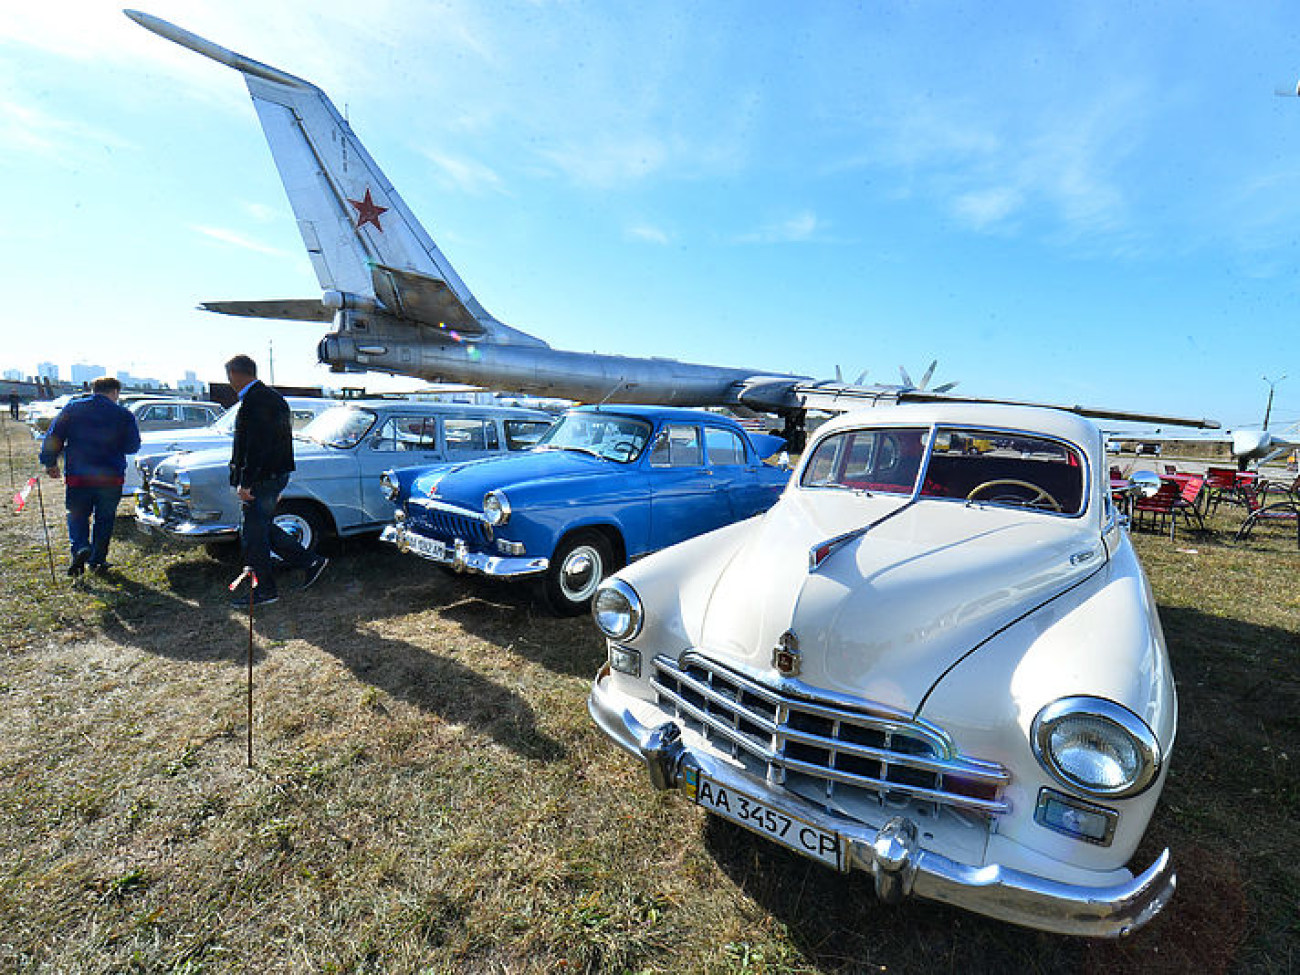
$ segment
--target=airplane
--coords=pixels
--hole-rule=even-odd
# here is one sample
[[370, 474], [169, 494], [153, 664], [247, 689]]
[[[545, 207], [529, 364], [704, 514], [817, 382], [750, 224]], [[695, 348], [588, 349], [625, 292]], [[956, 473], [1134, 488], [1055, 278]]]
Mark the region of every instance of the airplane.
[[[545, 341], [498, 321], [473, 295], [324, 92], [310, 82], [237, 53], [147, 13], [125, 9], [126, 16], [160, 36], [240, 72], [246, 82], [322, 290], [321, 298], [204, 302], [204, 310], [245, 317], [329, 323], [334, 327], [318, 344], [318, 359], [336, 372], [375, 371], [581, 401], [724, 407], [779, 416], [791, 450], [801, 450], [808, 410], [839, 412], [865, 406], [952, 399], [968, 402], [1014, 403], [1019, 401], [951, 395], [952, 384], [926, 389], [933, 367], [917, 385], [903, 370], [900, 385], [845, 383], [838, 370], [835, 381], [753, 369], [688, 363], [666, 358], [640, 358], [552, 349]], [[1092, 417], [1217, 429], [1212, 420], [1138, 414], [1077, 405], [1057, 407]]]

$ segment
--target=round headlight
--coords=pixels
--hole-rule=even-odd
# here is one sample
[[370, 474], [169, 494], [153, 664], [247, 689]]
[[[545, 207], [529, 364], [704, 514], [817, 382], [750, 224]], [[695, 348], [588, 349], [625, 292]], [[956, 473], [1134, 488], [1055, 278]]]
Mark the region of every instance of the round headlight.
[[1058, 700], [1041, 711], [1035, 719], [1032, 731], [1034, 750], [1041, 764], [1061, 782], [1082, 792], [1106, 798], [1122, 798], [1135, 795], [1146, 789], [1159, 774], [1162, 759], [1159, 743], [1146, 723], [1127, 709], [1104, 699], [1088, 697], [1072, 697]]
[[380, 477], [380, 490], [384, 497], [391, 501], [396, 501], [400, 492], [399, 485], [390, 477], [389, 473], [385, 472]]
[[509, 519], [511, 511], [509, 503], [503, 492], [494, 490], [485, 495], [483, 502], [483, 512], [488, 523], [494, 527], [504, 525]]
[[619, 578], [613, 578], [603, 582], [592, 601], [592, 612], [596, 625], [609, 639], [626, 640], [635, 637], [640, 631], [643, 619], [641, 599], [632, 587]]

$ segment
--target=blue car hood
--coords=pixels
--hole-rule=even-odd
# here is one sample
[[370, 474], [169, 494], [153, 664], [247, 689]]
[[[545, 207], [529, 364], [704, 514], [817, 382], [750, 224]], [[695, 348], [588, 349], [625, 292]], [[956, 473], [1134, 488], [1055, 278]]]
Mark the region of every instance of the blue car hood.
[[536, 450], [510, 456], [486, 458], [448, 466], [442, 466], [417, 478], [410, 493], [416, 497], [429, 497], [429, 487], [436, 482], [436, 499], [476, 509], [480, 507], [485, 494], [492, 490], [503, 490], [508, 494], [526, 483], [542, 480], [553, 482], [557, 480], [603, 474], [625, 473], [634, 466], [603, 459], [590, 454], [568, 450]]

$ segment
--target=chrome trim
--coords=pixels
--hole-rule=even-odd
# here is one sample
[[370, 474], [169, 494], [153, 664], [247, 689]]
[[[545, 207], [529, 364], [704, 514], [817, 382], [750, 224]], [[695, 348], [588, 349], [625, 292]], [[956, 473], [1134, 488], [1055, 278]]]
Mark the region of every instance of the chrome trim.
[[[1044, 786], [1039, 792], [1034, 813], [1034, 821], [1043, 827], [1070, 837], [1078, 841], [1100, 846], [1110, 846], [1120, 817], [1117, 811]], [[1105, 835], [1098, 839], [1049, 823], [1046, 819], [1046, 811], [1048, 802], [1053, 799], [1065, 805], [1077, 807], [1105, 819], [1107, 826]]]
[[[605, 637], [617, 641], [630, 641], [640, 634], [644, 619], [643, 604], [636, 589], [619, 577], [607, 578], [601, 583], [592, 601], [592, 615], [597, 627]], [[634, 620], [632, 628], [626, 633], [621, 634], [611, 633], [601, 626], [597, 614], [597, 605], [601, 590], [609, 589], [619, 592], [627, 601]]]
[[[511, 507], [508, 499], [503, 490], [495, 489], [486, 493], [483, 500], [484, 508], [484, 520], [494, 528], [503, 526], [509, 522], [511, 514]], [[493, 521], [487, 513], [486, 505], [488, 498], [495, 498], [500, 506], [501, 515], [498, 521]]]
[[688, 749], [664, 724], [649, 728], [618, 703], [619, 695], [611, 689], [607, 664], [598, 674], [588, 700], [588, 711], [595, 724], [618, 746], [645, 763], [653, 785], [667, 789], [679, 787], [684, 768], [699, 768], [715, 781], [760, 799], [764, 804], [839, 835], [847, 846], [844, 868], [872, 873], [878, 891], [889, 897], [916, 896], [942, 902], [1006, 922], [1060, 934], [1115, 938], [1128, 936], [1154, 918], [1173, 896], [1177, 881], [1168, 848], [1138, 877], [1102, 886], [1066, 883], [996, 864], [975, 865], [958, 862], [927, 848], [913, 821], [898, 815], [878, 827], [843, 819], [779, 790], [775, 790], [725, 761]]
[[545, 573], [549, 566], [549, 559], [524, 557], [520, 558], [500, 556], [469, 550], [462, 539], [456, 539], [447, 544], [447, 558], [440, 559], [424, 554], [412, 548], [406, 550], [404, 536], [410, 531], [401, 525], [390, 524], [381, 531], [380, 540], [392, 543], [408, 553], [438, 564], [448, 566], [457, 571], [510, 579], [522, 578]]
[[[1002, 766], [958, 755], [946, 736], [932, 727], [909, 720], [784, 696], [697, 653], [687, 652], [679, 663], [661, 655], [652, 660], [651, 688], [679, 715], [694, 720], [712, 736], [766, 764], [768, 779], [781, 784], [789, 771], [824, 781], [828, 803], [837, 784], [873, 792], [879, 798], [896, 795], [990, 815], [1004, 814], [1011, 807], [1003, 798], [979, 798], [943, 788], [946, 775], [977, 783], [999, 794], [1012, 777]], [[831, 724], [830, 736], [800, 729], [791, 722], [804, 718]], [[824, 764], [791, 753], [791, 744], [827, 754]], [[881, 738], [880, 746], [850, 740], [843, 732], [848, 729]], [[910, 782], [894, 777], [900, 769], [933, 777], [929, 782]], [[840, 767], [844, 761], [877, 764], [876, 772]], [[701, 681], [686, 671], [691, 665], [705, 671], [708, 679]], [[768, 715], [746, 703], [759, 700], [771, 709]], [[894, 748], [895, 739], [912, 743], [909, 749]], [[669, 687], [660, 675], [668, 675], [678, 687]], [[731, 686], [719, 689], [715, 680]]]
[[[1033, 752], [1042, 767], [1067, 788], [1089, 796], [1111, 799], [1129, 798], [1141, 794], [1158, 779], [1162, 764], [1162, 752], [1155, 734], [1142, 719], [1126, 708], [1107, 699], [1081, 695], [1061, 698], [1040, 710], [1032, 723], [1030, 736]], [[1046, 744], [1051, 732], [1060, 720], [1078, 715], [1102, 718], [1116, 725], [1134, 741], [1143, 760], [1143, 771], [1132, 783], [1112, 789], [1099, 788], [1077, 780], [1060, 768]]]
[[458, 505], [433, 499], [411, 497], [410, 504], [457, 515], [481, 522], [491, 530], [491, 526], [484, 513]]

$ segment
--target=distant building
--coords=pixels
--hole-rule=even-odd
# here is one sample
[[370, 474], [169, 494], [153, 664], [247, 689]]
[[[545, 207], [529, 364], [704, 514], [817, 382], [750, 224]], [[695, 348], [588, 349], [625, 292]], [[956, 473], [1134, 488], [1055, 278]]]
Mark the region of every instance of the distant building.
[[202, 396], [207, 395], [207, 384], [198, 380], [195, 371], [186, 371], [183, 379], [176, 382], [176, 388], [179, 393], [186, 395], [193, 395]]
[[80, 363], [76, 363], [71, 366], [71, 378], [73, 383], [88, 383], [98, 378], [106, 375], [106, 370], [103, 366]]
[[3, 373], [3, 378], [8, 381], [21, 381], [24, 379], [24, 375], [21, 370], [13, 369], [6, 369]]
[[59, 367], [55, 364], [47, 362], [37, 363], [37, 376], [41, 379], [48, 379], [52, 382], [57, 382], [59, 379]]

